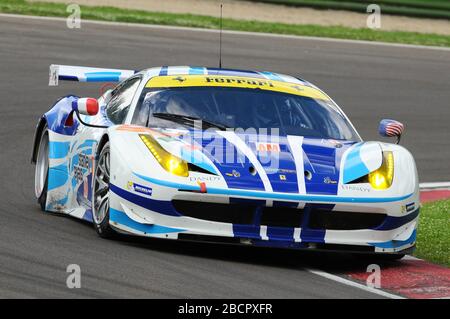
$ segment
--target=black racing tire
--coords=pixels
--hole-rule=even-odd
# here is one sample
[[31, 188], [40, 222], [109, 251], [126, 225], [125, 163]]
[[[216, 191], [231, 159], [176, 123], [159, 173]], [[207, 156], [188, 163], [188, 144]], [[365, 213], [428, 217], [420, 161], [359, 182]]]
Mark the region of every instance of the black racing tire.
[[106, 142], [99, 153], [98, 160], [95, 167], [93, 178], [92, 201], [92, 212], [94, 228], [99, 236], [103, 238], [113, 238], [117, 234], [111, 227], [109, 223], [109, 199], [110, 191], [109, 187], [110, 157], [110, 149], [109, 142]]
[[47, 125], [45, 125], [42, 132], [39, 143], [37, 152], [35, 168], [35, 194], [39, 205], [42, 211], [46, 211], [46, 206], [48, 187], [49, 156], [49, 135]]

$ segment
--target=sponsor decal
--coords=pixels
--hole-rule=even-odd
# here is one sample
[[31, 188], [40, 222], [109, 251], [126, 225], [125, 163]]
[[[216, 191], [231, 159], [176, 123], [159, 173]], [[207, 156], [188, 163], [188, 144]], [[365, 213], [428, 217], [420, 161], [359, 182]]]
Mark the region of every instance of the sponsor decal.
[[187, 80], [186, 79], [186, 78], [179, 76], [172, 79], [175, 80], [181, 83]]
[[188, 178], [192, 182], [198, 182], [196, 183], [203, 182], [211, 182], [220, 181], [221, 179], [221, 177], [219, 176], [198, 176], [196, 177], [192, 176]]
[[279, 173], [290, 174], [295, 174], [297, 173], [296, 170], [288, 169], [279, 169], [278, 171]]
[[367, 187], [351, 185], [341, 185], [341, 189], [347, 191], [356, 191], [368, 193], [371, 192], [371, 189]]
[[285, 169], [269, 168], [265, 168], [266, 173], [269, 174], [296, 174], [296, 170], [290, 169]]
[[240, 177], [240, 173], [238, 171], [234, 170], [230, 173], [226, 173], [226, 175], [232, 177], [236, 177], [236, 178]]
[[336, 148], [341, 148], [343, 146], [342, 143], [336, 140], [332, 139], [322, 139], [321, 143], [322, 142], [324, 144], [331, 144]]
[[206, 82], [208, 83], [235, 84], [240, 85], [244, 84], [254, 86], [265, 86], [274, 87], [274, 86], [271, 81], [261, 80], [246, 78], [221, 77], [205, 77]]
[[286, 176], [287, 175], [279, 175], [280, 180], [285, 181], [287, 179]]
[[407, 205], [402, 205], [402, 212], [405, 213], [413, 211], [415, 208], [415, 203], [413, 202], [414, 203], [405, 204]]
[[325, 184], [337, 184], [337, 181], [335, 180], [333, 180], [329, 177], [325, 177], [323, 181]]
[[153, 77], [147, 82], [146, 87], [227, 87], [231, 87], [251, 89], [257, 89], [274, 91], [320, 99], [326, 101], [330, 100], [327, 96], [319, 90], [312, 87], [292, 84], [287, 82], [257, 78], [246, 76], [212, 75], [196, 75], [172, 76], [161, 75]]
[[277, 143], [256, 143], [256, 148], [258, 152], [274, 152], [279, 153], [280, 151], [280, 145]]
[[127, 187], [128, 190], [131, 190], [142, 194], [151, 196], [152, 194], [152, 188], [141, 185], [136, 183], [130, 182], [128, 182]]
[[89, 169], [89, 156], [83, 153], [80, 153], [78, 157], [79, 157], [79, 160], [78, 165], [84, 168]]
[[78, 156], [78, 163], [73, 166], [73, 175], [78, 184], [83, 182], [85, 173], [89, 172], [90, 170], [90, 157], [84, 153], [80, 153], [76, 156]]

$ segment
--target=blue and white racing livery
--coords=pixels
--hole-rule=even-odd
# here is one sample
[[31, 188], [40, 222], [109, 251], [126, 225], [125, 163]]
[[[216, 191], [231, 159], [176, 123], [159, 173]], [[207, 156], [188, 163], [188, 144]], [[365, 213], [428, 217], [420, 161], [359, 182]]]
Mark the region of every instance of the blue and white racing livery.
[[[50, 85], [57, 85], [59, 80], [90, 82], [120, 82], [113, 90], [106, 91], [99, 99], [83, 98], [71, 95], [62, 98], [38, 121], [31, 161], [36, 164], [36, 195], [43, 210], [67, 214], [92, 222], [100, 236], [107, 237], [120, 233], [171, 239], [205, 240], [261, 246], [349, 251], [353, 252], [376, 253], [384, 257], [399, 258], [414, 248], [419, 210], [418, 175], [413, 157], [406, 149], [396, 144], [362, 140], [342, 110], [322, 91], [307, 81], [276, 73], [194, 67], [160, 67], [138, 71], [51, 65], [50, 70]], [[384, 136], [401, 136], [403, 124], [392, 120], [382, 120], [379, 132]]]

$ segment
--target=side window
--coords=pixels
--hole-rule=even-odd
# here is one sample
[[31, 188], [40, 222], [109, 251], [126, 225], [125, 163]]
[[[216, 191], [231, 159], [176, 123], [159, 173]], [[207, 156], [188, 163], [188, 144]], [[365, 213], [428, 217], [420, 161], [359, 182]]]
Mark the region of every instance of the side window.
[[122, 124], [126, 117], [134, 96], [141, 80], [140, 78], [134, 78], [125, 82], [119, 87], [115, 90], [117, 91], [113, 93], [113, 96], [109, 102], [106, 110], [108, 118], [115, 124]]

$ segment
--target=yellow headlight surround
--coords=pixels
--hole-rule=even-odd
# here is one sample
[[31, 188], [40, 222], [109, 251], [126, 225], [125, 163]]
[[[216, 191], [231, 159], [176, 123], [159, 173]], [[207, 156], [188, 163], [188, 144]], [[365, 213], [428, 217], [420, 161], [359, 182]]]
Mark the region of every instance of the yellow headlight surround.
[[383, 151], [383, 160], [382, 164], [380, 168], [373, 172], [369, 173], [368, 178], [369, 182], [373, 188], [379, 190], [383, 190], [388, 188], [392, 185], [394, 174], [394, 159], [392, 151]]
[[183, 177], [188, 177], [189, 175], [188, 165], [187, 162], [171, 154], [162, 148], [161, 146], [152, 136], [144, 134], [139, 134], [140, 138], [147, 147], [152, 154], [162, 167], [167, 171], [175, 175]]

